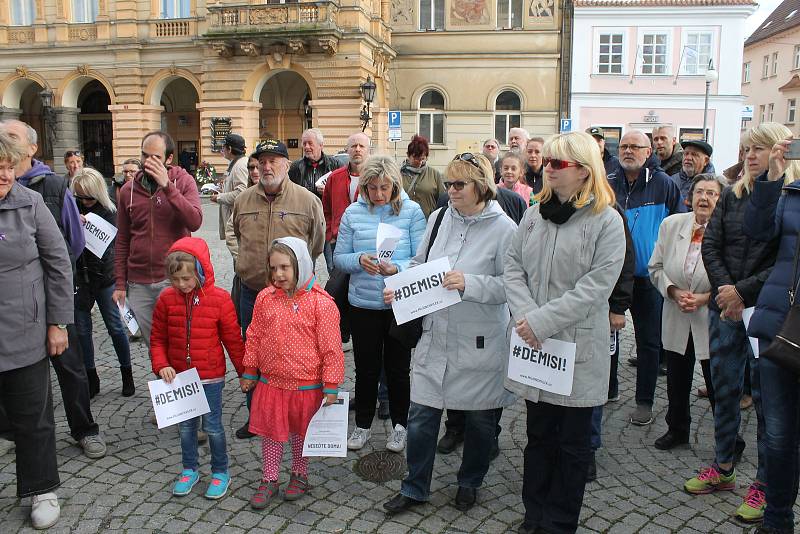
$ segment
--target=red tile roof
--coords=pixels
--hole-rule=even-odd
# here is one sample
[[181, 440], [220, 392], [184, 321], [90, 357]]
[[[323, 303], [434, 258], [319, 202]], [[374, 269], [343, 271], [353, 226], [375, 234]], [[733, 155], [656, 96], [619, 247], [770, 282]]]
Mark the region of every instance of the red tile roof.
[[800, 26], [800, 0], [784, 0], [750, 36], [745, 42], [745, 47], [751, 45], [774, 35], [795, 27]]

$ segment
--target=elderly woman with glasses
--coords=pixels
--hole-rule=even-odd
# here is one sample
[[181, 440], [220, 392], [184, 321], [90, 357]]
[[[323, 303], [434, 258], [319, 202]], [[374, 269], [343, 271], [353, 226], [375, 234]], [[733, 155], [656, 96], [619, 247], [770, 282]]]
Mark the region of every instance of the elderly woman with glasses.
[[[503, 386], [508, 349], [506, 334], [509, 316], [503, 283], [503, 259], [516, 226], [495, 201], [496, 188], [491, 164], [484, 156], [467, 153], [456, 157], [447, 167], [445, 184], [449, 194], [449, 206], [435, 211], [429, 219], [425, 237], [410, 265], [415, 265], [439, 258], [448, 258], [452, 269], [444, 276], [444, 288], [461, 293], [462, 302], [426, 316], [423, 321], [423, 333], [416, 348], [412, 369], [407, 458], [409, 473], [402, 484], [400, 493], [383, 505], [391, 514], [430, 500], [430, 486], [442, 413], [445, 408], [462, 410], [465, 417], [463, 458], [457, 476], [458, 487], [454, 506], [465, 512], [476, 503], [477, 492], [488, 470], [495, 441], [496, 409], [510, 404], [514, 399]], [[384, 292], [384, 302], [391, 304], [395, 294], [387, 288]]]
[[[371, 428], [374, 417], [379, 377], [383, 366], [387, 381], [392, 428], [385, 448], [394, 452], [401, 452], [406, 444], [410, 386], [409, 373], [411, 348], [389, 334], [395, 321], [391, 306], [383, 300], [384, 278], [408, 268], [410, 260], [416, 254], [425, 231], [425, 217], [419, 205], [410, 199], [403, 188], [400, 170], [396, 162], [388, 156], [373, 156], [366, 161], [360, 175], [358, 200], [346, 209], [341, 220], [334, 255], [334, 266], [350, 275], [348, 294], [355, 366], [356, 427], [348, 440], [348, 448], [355, 451], [364, 447], [371, 435]], [[378, 260], [376, 246], [377, 229], [380, 223], [392, 225], [400, 231], [400, 238], [390, 260]]]
[[543, 147], [544, 184], [513, 236], [505, 260], [503, 279], [516, 333], [534, 350], [540, 350], [547, 339], [554, 339], [576, 344], [571, 394], [564, 395], [510, 378], [505, 378], [505, 388], [526, 399], [528, 444], [525, 448], [522, 497], [526, 515], [518, 532], [568, 533], [576, 531], [591, 457], [590, 438], [593, 407], [603, 405], [607, 399], [610, 368], [609, 355], [609, 298], [621, 272], [625, 255], [626, 241], [622, 218], [614, 208], [614, 195], [606, 179], [601, 155], [593, 138], [584, 132], [574, 132], [552, 137]]

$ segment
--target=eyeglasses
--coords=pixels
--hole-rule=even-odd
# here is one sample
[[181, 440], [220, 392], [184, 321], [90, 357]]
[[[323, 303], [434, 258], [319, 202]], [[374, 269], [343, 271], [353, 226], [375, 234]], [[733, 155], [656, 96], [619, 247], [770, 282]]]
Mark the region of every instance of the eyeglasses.
[[618, 148], [620, 152], [630, 151], [634, 151], [647, 148], [650, 148], [650, 146], [642, 145], [622, 144], [618, 146]]
[[[453, 161], [459, 160], [467, 162], [473, 165], [477, 169], [478, 169], [482, 176], [484, 176], [483, 171], [481, 168], [476, 156], [473, 154], [468, 152], [466, 153], [462, 153], [455, 156]], [[457, 190], [461, 190], [458, 187]]]
[[471, 182], [465, 181], [446, 181], [442, 183], [447, 191], [452, 187], [457, 191], [463, 190], [466, 185]]
[[581, 166], [579, 163], [570, 161], [546, 157], [542, 160], [544, 168], [549, 164], [553, 170], [561, 170], [565, 168], [572, 167], [576, 167], [576, 168]]
[[720, 193], [716, 191], [713, 190], [695, 189], [692, 195], [705, 196], [709, 198], [714, 198], [720, 195]]

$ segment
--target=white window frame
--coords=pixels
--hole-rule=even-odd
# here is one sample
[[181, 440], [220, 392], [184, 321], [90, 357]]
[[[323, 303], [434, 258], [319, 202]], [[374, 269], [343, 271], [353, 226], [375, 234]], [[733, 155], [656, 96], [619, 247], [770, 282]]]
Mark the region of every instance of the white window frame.
[[[419, 0], [418, 5], [417, 3], [419, 18], [419, 22], [418, 27], [419, 31], [439, 31], [444, 30], [446, 14], [445, 11], [445, 0]], [[422, 7], [423, 3], [427, 4], [430, 8], [430, 19], [423, 25], [422, 12]], [[436, 4], [442, 4], [442, 18], [440, 27], [436, 25]]]
[[777, 76], [779, 52], [773, 52], [772, 55], [772, 62], [771, 75], [773, 76]]
[[751, 67], [751, 62], [747, 62], [743, 64], [743, 82], [741, 83], [750, 83]]
[[763, 56], [762, 77], [760, 78], [765, 79], [769, 77], [770, 61], [770, 55], [765, 55], [767, 56]]
[[[174, 19], [191, 18], [191, 0], [160, 0], [160, 15], [162, 19]], [[171, 16], [168, 15], [169, 7], [175, 15]], [[183, 13], [181, 7], [185, 5], [185, 13]]]
[[[521, 127], [522, 123], [521, 117], [523, 101], [522, 96], [519, 92], [511, 88], [504, 88], [497, 93], [494, 100], [493, 107], [494, 110], [492, 124], [493, 131], [497, 134], [496, 127], [498, 118], [503, 118], [505, 126], [502, 139], [498, 138], [498, 139], [506, 148], [508, 145], [508, 130], [513, 127]], [[497, 100], [502, 93], [511, 92], [515, 94], [519, 100], [520, 104], [520, 109], [516, 110], [497, 110]], [[511, 126], [512, 117], [516, 117], [519, 126]]]
[[800, 45], [795, 45], [794, 49], [793, 58], [793, 70], [795, 70], [800, 69]]
[[[593, 39], [594, 65], [593, 72], [598, 75], [607, 75], [612, 76], [627, 75], [628, 71], [627, 59], [628, 53], [628, 41], [626, 38], [626, 33], [610, 29], [597, 29]], [[604, 72], [600, 72], [600, 48], [601, 44], [600, 41], [602, 35], [607, 35], [614, 36], [618, 35], [622, 36], [622, 50], [621, 73]], [[609, 63], [609, 67], [614, 64]]]
[[[99, 10], [98, 0], [71, 0], [72, 16], [71, 18], [73, 23], [95, 23]], [[78, 18], [78, 12], [82, 10], [85, 15], [82, 19]]]
[[787, 99], [787, 124], [795, 124], [797, 117], [797, 98]]
[[759, 105], [759, 116], [760, 120], [759, 124], [766, 122], [766, 105]]
[[767, 106], [767, 122], [773, 122], [774, 120], [774, 103], [769, 103]]
[[[10, 26], [29, 26], [33, 24], [35, 17], [35, 12], [36, 8], [34, 0], [11, 0], [10, 7]], [[20, 16], [18, 21], [14, 21], [18, 14]]]
[[[652, 28], [639, 28], [637, 40], [637, 74], [643, 76], [655, 76], [659, 77], [672, 75], [672, 53], [673, 33], [672, 28], [654, 27]], [[665, 51], [664, 56], [664, 67], [665, 71], [662, 73], [643, 73], [644, 63], [644, 40], [646, 35], [666, 35]]]
[[[688, 29], [684, 28], [682, 32], [681, 52], [682, 56], [681, 75], [705, 75], [710, 60], [714, 59], [716, 46], [716, 33], [710, 28], [694, 28]], [[698, 40], [701, 35], [706, 36], [710, 36], [709, 49], [707, 55], [702, 55], [698, 49], [698, 56], [697, 62], [691, 65], [696, 68], [694, 72], [689, 72], [689, 58], [686, 49], [690, 46], [688, 42], [689, 36], [698, 36]]]
[[[430, 145], [444, 145], [446, 137], [446, 116], [445, 112], [447, 101], [444, 93], [439, 88], [431, 87], [422, 91], [417, 102], [417, 132], [428, 139]], [[430, 91], [435, 91], [442, 97], [443, 105], [443, 109], [433, 108], [422, 108], [421, 101], [425, 94]], [[442, 117], [442, 138], [439, 140], [435, 139], [434, 134], [435, 130], [434, 126], [435, 122], [434, 117], [438, 115]], [[429, 131], [423, 132], [421, 127], [423, 114], [430, 116], [430, 126]]]
[[[497, 26], [498, 29], [521, 29], [523, 26], [525, 15], [524, 16], [525, 4], [524, 0], [497, 0], [496, 10]], [[501, 21], [500, 12], [501, 4], [505, 4], [508, 9], [508, 19]], [[515, 9], [515, 3], [520, 15], [520, 20], [513, 20], [513, 16]]]

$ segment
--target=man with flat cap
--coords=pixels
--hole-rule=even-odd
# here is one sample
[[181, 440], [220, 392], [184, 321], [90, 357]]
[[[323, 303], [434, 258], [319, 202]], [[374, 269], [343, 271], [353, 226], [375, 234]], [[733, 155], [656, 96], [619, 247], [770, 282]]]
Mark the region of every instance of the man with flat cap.
[[[243, 337], [251, 321], [256, 296], [267, 284], [267, 253], [272, 241], [282, 237], [298, 237], [306, 242], [313, 261], [322, 253], [325, 236], [325, 222], [321, 200], [306, 188], [289, 180], [288, 173], [290, 163], [286, 145], [278, 139], [269, 139], [259, 142], [250, 157], [259, 160], [260, 182], [241, 193], [234, 203], [232, 218], [233, 231], [239, 243], [239, 251], [235, 270], [241, 281], [240, 313]], [[252, 437], [248, 422], [236, 432], [238, 438]]]
[[681, 170], [671, 176], [672, 181], [679, 187], [682, 197], [688, 208], [691, 209], [690, 202], [687, 201], [690, 188], [693, 180], [696, 175], [703, 173], [714, 173], [715, 170], [710, 160], [713, 150], [712, 146], [705, 141], [701, 140], [685, 140], [680, 142], [683, 152]]
[[591, 127], [584, 130], [593, 137], [598, 144], [601, 152], [604, 166], [607, 175], [617, 169], [619, 162], [618, 158], [610, 153], [610, 152], [606, 147], [604, 132], [603, 128], [595, 127]]

